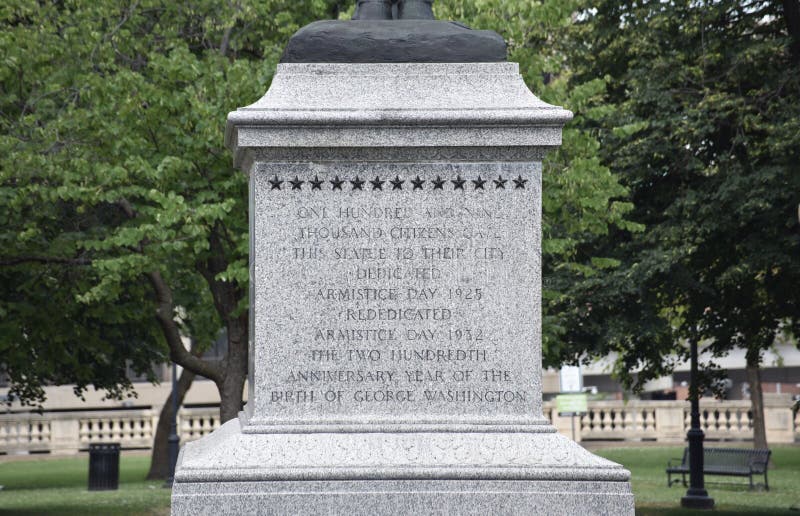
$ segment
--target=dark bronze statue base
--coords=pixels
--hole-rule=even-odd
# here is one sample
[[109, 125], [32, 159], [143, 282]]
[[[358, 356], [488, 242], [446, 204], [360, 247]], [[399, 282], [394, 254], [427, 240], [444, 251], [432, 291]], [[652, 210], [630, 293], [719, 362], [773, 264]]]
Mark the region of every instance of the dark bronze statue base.
[[473, 30], [459, 23], [433, 20], [361, 20], [343, 21], [332, 20], [314, 22], [304, 27], [292, 36], [281, 58], [282, 63], [441, 63], [500, 62], [506, 61], [506, 45], [502, 37], [493, 31]]

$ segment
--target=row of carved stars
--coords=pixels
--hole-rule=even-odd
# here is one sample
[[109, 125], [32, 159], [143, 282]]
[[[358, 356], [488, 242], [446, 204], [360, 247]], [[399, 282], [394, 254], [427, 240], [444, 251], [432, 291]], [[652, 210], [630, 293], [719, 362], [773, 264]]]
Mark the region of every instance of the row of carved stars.
[[329, 180], [322, 180], [315, 176], [313, 180], [303, 181], [296, 176], [293, 180], [282, 180], [276, 176], [269, 180], [272, 190], [302, 190], [305, 183], [309, 184], [311, 190], [322, 190], [325, 183], [331, 183], [331, 190], [343, 190], [347, 187], [351, 190], [362, 190], [369, 189], [370, 185], [372, 190], [384, 190], [384, 184], [387, 190], [402, 190], [405, 183], [408, 189], [415, 190], [424, 190], [427, 183], [432, 184], [432, 190], [444, 190], [451, 182], [454, 190], [465, 190], [470, 188], [474, 190], [499, 189], [525, 189], [527, 181], [521, 175], [517, 178], [505, 178], [501, 175], [496, 179], [484, 179], [480, 176], [471, 180], [464, 179], [459, 175], [455, 179], [449, 180], [443, 179], [439, 176], [431, 180], [424, 180], [417, 176], [413, 179], [405, 180], [397, 176], [392, 180], [383, 180], [376, 176], [374, 180], [364, 180], [357, 176], [351, 180], [341, 179], [337, 176]]

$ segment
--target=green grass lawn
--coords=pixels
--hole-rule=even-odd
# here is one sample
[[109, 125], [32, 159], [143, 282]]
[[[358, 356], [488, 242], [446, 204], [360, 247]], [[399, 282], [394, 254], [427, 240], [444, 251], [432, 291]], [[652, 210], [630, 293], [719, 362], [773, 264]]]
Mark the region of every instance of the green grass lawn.
[[161, 487], [163, 482], [146, 481], [145, 477], [149, 466], [149, 456], [127, 456], [123, 453], [120, 463], [120, 490], [88, 492], [88, 455], [75, 458], [44, 458], [40, 460], [12, 460], [0, 462], [0, 485], [5, 486], [0, 493], [0, 515], [20, 514], [30, 515], [165, 515], [169, 513], [170, 490]]
[[[732, 515], [759, 514], [800, 516], [800, 447], [784, 446], [772, 446], [771, 461], [775, 467], [767, 472], [771, 491], [761, 489], [749, 490], [748, 478], [739, 477], [706, 476], [706, 489], [714, 500], [716, 508], [713, 512], [717, 515]], [[679, 509], [680, 499], [687, 490], [679, 483], [667, 489], [665, 469], [668, 459], [682, 457], [683, 447], [655, 448], [621, 448], [599, 450], [598, 454], [623, 465], [632, 472], [632, 485], [638, 515], [667, 515], [692, 513]], [[731, 445], [710, 443], [711, 447], [726, 447]], [[760, 480], [753, 479], [758, 483], [764, 480]]]
[[[0, 485], [5, 486], [0, 493], [0, 515], [18, 514], [41, 515], [165, 515], [169, 513], [169, 490], [161, 488], [161, 482], [151, 482], [144, 480], [149, 463], [149, 456], [122, 454], [119, 491], [87, 492], [88, 460], [86, 456], [75, 458], [44, 458], [40, 460], [0, 460]], [[771, 491], [749, 490], [746, 479], [731, 477], [709, 477], [707, 487], [718, 507], [713, 514], [722, 515], [767, 514], [774, 515], [800, 516], [800, 447], [774, 446], [772, 459], [775, 467], [769, 471]], [[691, 514], [679, 508], [680, 498], [686, 491], [681, 485], [666, 488], [665, 464], [669, 458], [681, 456], [682, 447], [662, 448], [661, 447], [601, 449], [599, 454], [624, 465], [632, 471], [632, 481], [638, 514], [647, 515]]]

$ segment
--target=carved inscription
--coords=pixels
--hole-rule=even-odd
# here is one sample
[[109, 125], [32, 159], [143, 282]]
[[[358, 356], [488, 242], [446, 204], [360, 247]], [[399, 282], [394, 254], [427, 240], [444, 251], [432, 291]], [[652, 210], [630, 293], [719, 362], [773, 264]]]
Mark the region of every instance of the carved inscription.
[[[293, 174], [289, 176], [269, 175], [265, 196], [275, 205], [280, 223], [266, 267], [286, 271], [294, 287], [284, 309], [292, 345], [273, 364], [273, 378], [265, 397], [274, 407], [322, 407], [322, 412], [339, 411], [386, 414], [419, 410], [424, 413], [503, 412], [524, 412], [534, 396], [524, 372], [532, 366], [530, 352], [515, 356], [516, 349], [525, 350], [531, 339], [520, 338], [516, 323], [534, 295], [514, 286], [514, 276], [536, 268], [524, 251], [528, 246], [516, 239], [513, 225], [530, 223], [530, 215], [516, 216], [519, 205], [502, 201], [501, 196], [528, 195], [527, 178], [484, 174], [423, 177], [417, 174], [367, 177], [341, 174]], [[463, 197], [445, 203], [435, 197], [439, 190]], [[417, 200], [423, 191], [430, 199]], [[295, 196], [291, 193], [305, 191], [307, 195]]]

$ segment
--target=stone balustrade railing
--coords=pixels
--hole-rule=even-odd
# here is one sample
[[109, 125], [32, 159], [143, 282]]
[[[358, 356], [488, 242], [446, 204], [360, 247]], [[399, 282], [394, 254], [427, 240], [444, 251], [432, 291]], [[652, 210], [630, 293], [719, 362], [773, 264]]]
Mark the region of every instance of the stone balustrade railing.
[[[41, 414], [21, 412], [0, 413], [0, 453], [31, 453], [44, 452], [67, 454], [87, 450], [90, 443], [99, 442], [118, 442], [123, 449], [151, 449], [158, 421], [158, 411], [150, 409], [130, 409], [125, 410], [77, 411], [45, 413]], [[183, 409], [179, 411], [177, 424], [182, 443], [197, 439], [219, 427], [219, 411], [217, 407]]]
[[[11, 412], [0, 415], [0, 454], [37, 453], [69, 454], [87, 450], [90, 442], [119, 442], [123, 449], [150, 449], [158, 420], [158, 411], [151, 409], [129, 409], [122, 410], [78, 411], [45, 413]], [[669, 443], [683, 442], [689, 425], [689, 404], [682, 401], [599, 401], [589, 403], [589, 412], [575, 419], [575, 440], [645, 440]], [[701, 421], [708, 440], [752, 440], [750, 405], [748, 401], [704, 401], [701, 405]], [[769, 443], [788, 443], [800, 441], [800, 413], [793, 414], [789, 403], [769, 400], [765, 406], [767, 436]], [[216, 407], [180, 409], [177, 426], [182, 443], [195, 440], [211, 432], [219, 426], [219, 413]], [[562, 433], [572, 437], [571, 418], [558, 416], [554, 403], [544, 403], [544, 412]]]
[[[688, 401], [599, 401], [590, 403], [586, 414], [575, 418], [575, 440], [648, 440], [662, 442], [682, 442], [690, 425], [690, 411]], [[749, 440], [753, 438], [750, 401], [724, 401], [704, 400], [701, 404], [701, 425], [708, 440]], [[800, 439], [800, 414], [793, 415], [788, 400], [768, 400], [765, 404], [765, 420], [768, 443], [790, 443]], [[554, 403], [545, 403], [545, 413], [562, 433], [572, 437], [572, 417], [559, 417]]]

